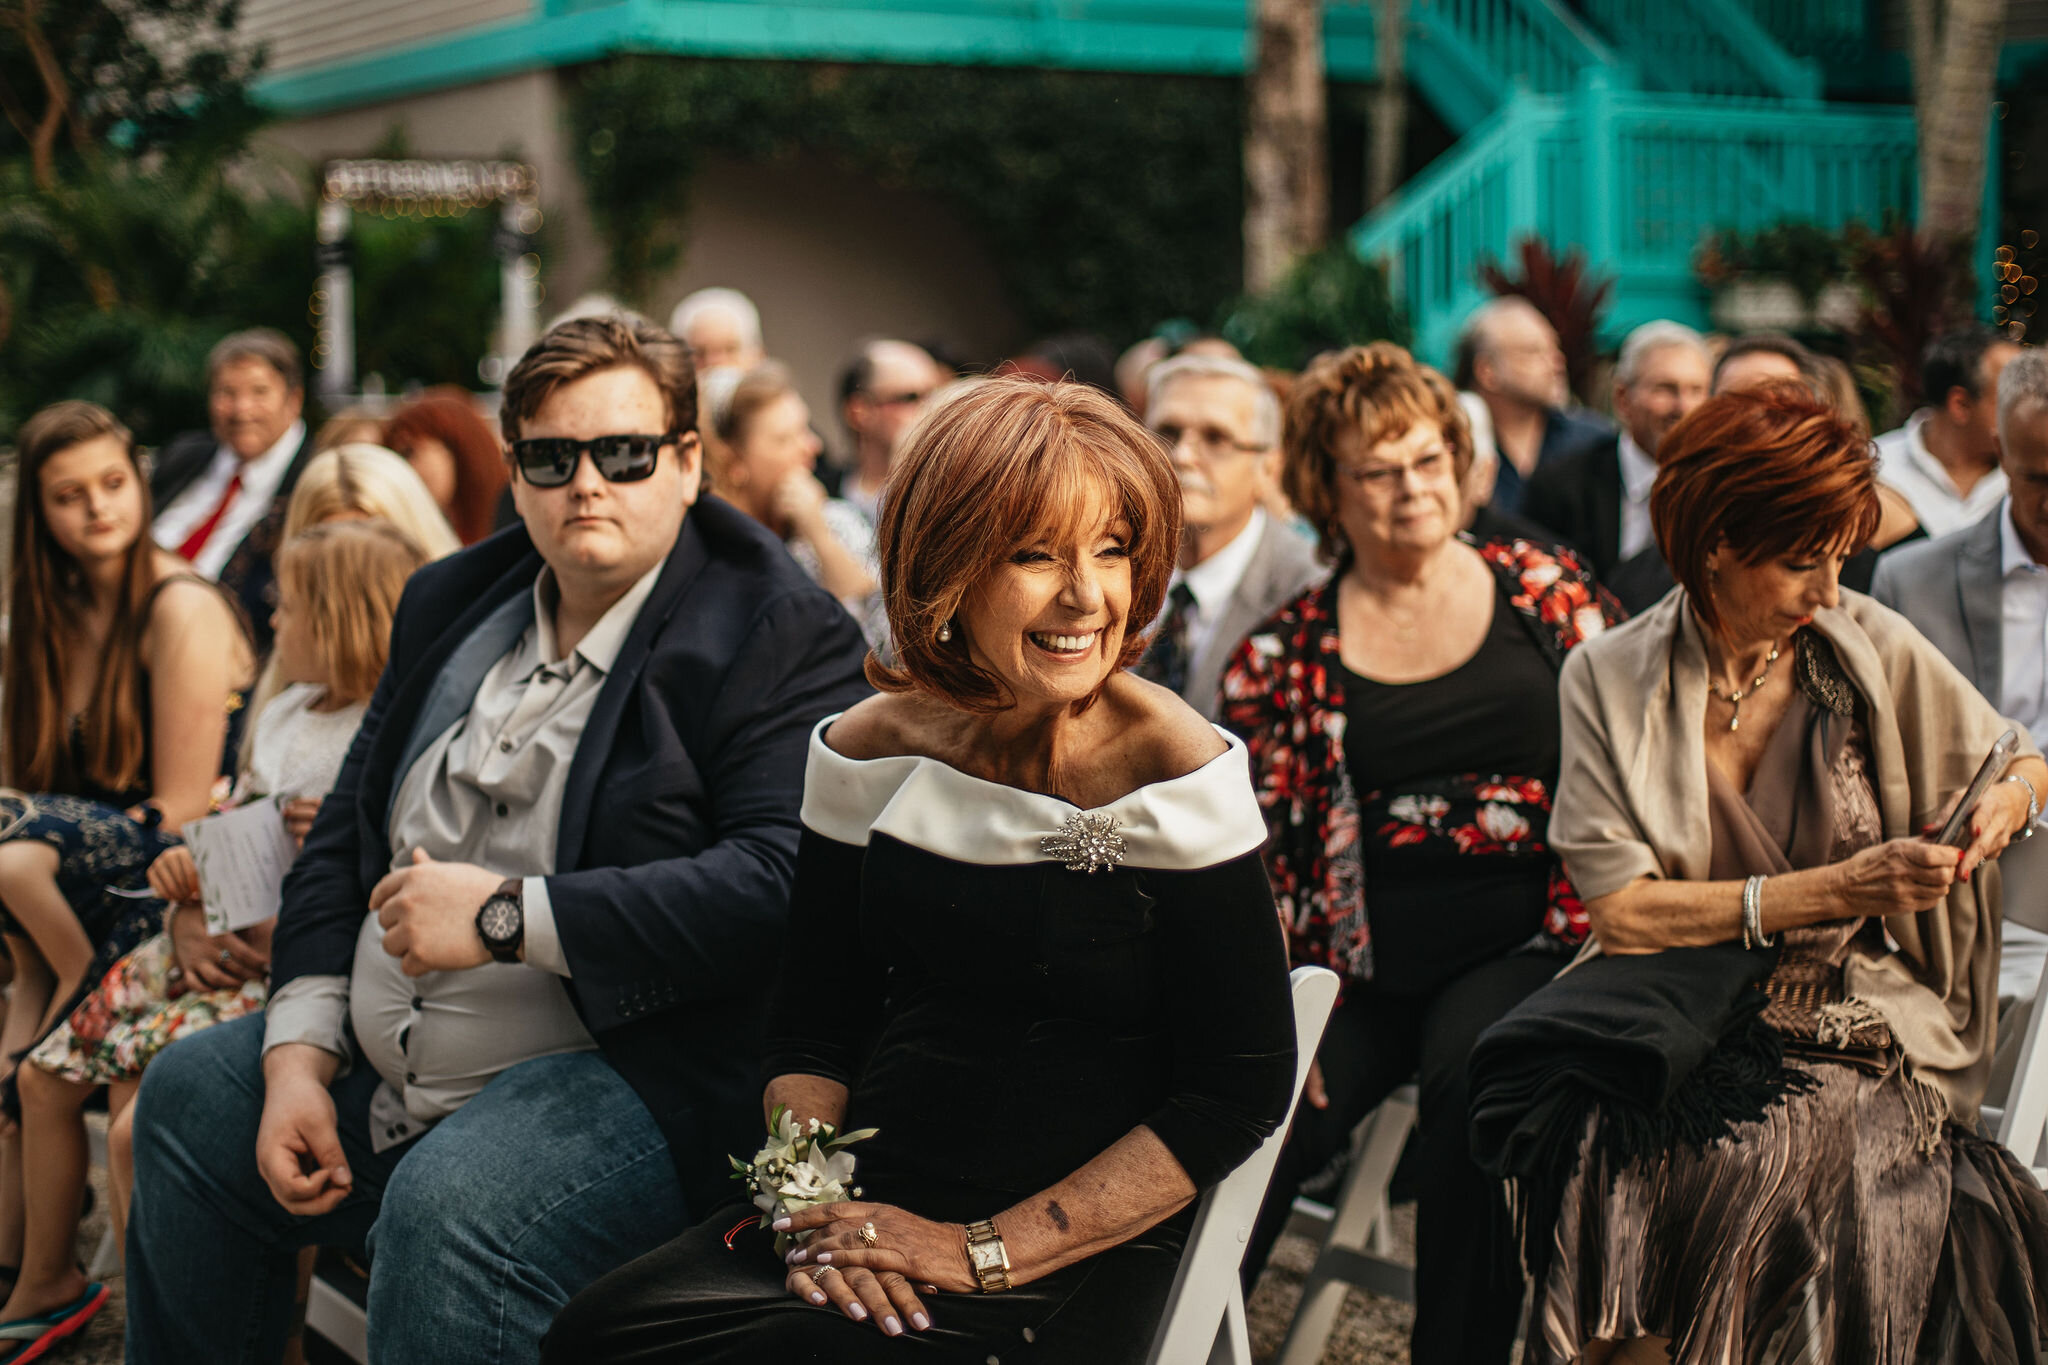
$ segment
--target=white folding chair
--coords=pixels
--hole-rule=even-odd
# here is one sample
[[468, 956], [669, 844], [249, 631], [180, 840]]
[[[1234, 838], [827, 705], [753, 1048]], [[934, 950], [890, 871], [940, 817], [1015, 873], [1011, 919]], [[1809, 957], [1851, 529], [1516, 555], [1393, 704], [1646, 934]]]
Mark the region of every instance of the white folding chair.
[[1378, 1106], [1354, 1132], [1351, 1165], [1333, 1208], [1298, 1198], [1290, 1229], [1305, 1221], [1323, 1224], [1321, 1245], [1278, 1359], [1279, 1365], [1318, 1365], [1351, 1285], [1385, 1297], [1414, 1302], [1414, 1268], [1393, 1256], [1388, 1192], [1397, 1163], [1416, 1123], [1418, 1098], [1415, 1085], [1402, 1086]]
[[2048, 1186], [2048, 1159], [2044, 1159], [2043, 1144], [2044, 1128], [2048, 1128], [2048, 1041], [2043, 1037], [2048, 1028], [2048, 967], [2043, 970], [2041, 985], [2037, 986], [2033, 1010], [2024, 1031], [2010, 1089], [2000, 1106], [1983, 1106], [1983, 1123], [1996, 1137], [2044, 1186]]
[[[107, 1226], [86, 1270], [88, 1279], [102, 1281], [122, 1271], [124, 1249], [116, 1237], [110, 1207]], [[88, 1126], [89, 1155], [90, 1165], [105, 1170], [108, 1166], [106, 1133], [96, 1124]]]
[[369, 1358], [367, 1347], [367, 1322], [364, 1308], [317, 1273], [311, 1282], [306, 1319], [306, 1328], [316, 1333], [358, 1365], [367, 1365]]
[[1253, 1155], [1203, 1197], [1146, 1365], [1252, 1365], [1239, 1272], [1255, 1222], [1287, 1134], [1287, 1129], [1337, 993], [1338, 977], [1323, 968], [1301, 967], [1290, 975], [1297, 1036], [1297, 1071], [1287, 1117]]

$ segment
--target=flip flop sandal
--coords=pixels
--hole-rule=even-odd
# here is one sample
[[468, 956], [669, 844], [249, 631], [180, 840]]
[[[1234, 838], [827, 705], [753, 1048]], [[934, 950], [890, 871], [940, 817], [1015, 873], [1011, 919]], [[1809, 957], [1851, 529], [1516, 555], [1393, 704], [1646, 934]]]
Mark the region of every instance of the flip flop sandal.
[[44, 1315], [0, 1323], [0, 1350], [8, 1350], [8, 1343], [20, 1343], [7, 1354], [0, 1354], [0, 1365], [24, 1365], [44, 1357], [57, 1345], [80, 1330], [107, 1302], [110, 1293], [102, 1283], [89, 1283], [79, 1298]]

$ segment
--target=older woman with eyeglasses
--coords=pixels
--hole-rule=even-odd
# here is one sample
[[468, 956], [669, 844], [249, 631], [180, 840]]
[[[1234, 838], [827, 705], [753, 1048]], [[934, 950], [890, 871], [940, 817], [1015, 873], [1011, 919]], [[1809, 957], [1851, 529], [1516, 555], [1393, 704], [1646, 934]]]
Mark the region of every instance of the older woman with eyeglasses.
[[1545, 838], [1560, 757], [1557, 676], [1567, 652], [1620, 615], [1572, 552], [1521, 540], [1478, 542], [1460, 535], [1463, 481], [1473, 457], [1469, 431], [1449, 382], [1388, 343], [1323, 355], [1295, 383], [1285, 420], [1283, 482], [1291, 500], [1317, 528], [1335, 575], [1293, 602], [1241, 645], [1224, 676], [1224, 724], [1245, 738], [1270, 835], [1265, 854], [1294, 961], [1328, 965], [1346, 980], [1258, 1226], [1244, 1273], [1255, 1277], [1300, 1185], [1345, 1147], [1353, 1127], [1396, 1087], [1420, 1076], [1417, 1306], [1412, 1357], [1419, 1364], [1507, 1359], [1522, 1293], [1501, 1190], [1468, 1156], [1465, 1060], [1478, 1033], [1555, 973], [1585, 933], [1585, 916]]

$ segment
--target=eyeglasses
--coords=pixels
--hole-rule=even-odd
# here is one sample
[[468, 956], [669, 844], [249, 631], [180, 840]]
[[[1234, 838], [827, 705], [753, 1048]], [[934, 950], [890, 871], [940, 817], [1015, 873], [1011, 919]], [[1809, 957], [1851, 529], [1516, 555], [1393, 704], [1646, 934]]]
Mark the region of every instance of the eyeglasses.
[[1236, 453], [1255, 453], [1270, 449], [1264, 444], [1239, 440], [1224, 431], [1214, 427], [1198, 429], [1185, 428], [1169, 423], [1163, 423], [1153, 428], [1170, 448], [1178, 448], [1185, 439], [1197, 452], [1211, 456], [1217, 456]]
[[1412, 472], [1424, 481], [1448, 474], [1451, 468], [1447, 452], [1442, 450], [1428, 450], [1415, 457], [1411, 463], [1387, 463], [1368, 465], [1335, 465], [1335, 472], [1359, 487], [1397, 487]]
[[918, 405], [927, 401], [931, 395], [931, 390], [918, 391], [914, 390], [888, 394], [878, 394], [871, 391], [862, 390], [866, 397], [875, 405], [885, 407], [903, 405]]
[[580, 441], [572, 438], [529, 438], [512, 441], [511, 452], [522, 477], [534, 487], [549, 488], [564, 486], [572, 480], [583, 454], [588, 452], [597, 471], [608, 482], [621, 483], [641, 481], [654, 474], [660, 449], [679, 440], [683, 433], [673, 432], [658, 435], [614, 434]]

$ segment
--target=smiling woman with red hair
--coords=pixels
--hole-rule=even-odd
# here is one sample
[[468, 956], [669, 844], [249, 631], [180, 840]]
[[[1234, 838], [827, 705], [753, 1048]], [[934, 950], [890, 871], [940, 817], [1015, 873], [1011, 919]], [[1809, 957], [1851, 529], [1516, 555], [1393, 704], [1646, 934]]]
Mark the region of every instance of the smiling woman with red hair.
[[977, 1365], [1032, 1342], [1031, 1357], [1071, 1365], [1137, 1365], [1150, 1346], [1200, 1191], [1241, 1163], [1284, 1117], [1295, 1063], [1284, 953], [1258, 851], [1265, 833], [1246, 776], [1245, 753], [1172, 693], [1127, 671], [1164, 596], [1180, 540], [1180, 499], [1165, 447], [1114, 400], [1078, 384], [995, 378], [941, 396], [910, 431], [880, 508], [880, 573], [898, 664], [868, 666], [882, 694], [820, 724], [811, 742], [787, 955], [773, 1005], [763, 1112], [878, 1131], [855, 1147], [854, 1199], [807, 1206], [773, 1225], [801, 1243], [780, 1261], [743, 1194], [675, 1241], [602, 1279], [570, 1303], [547, 1336], [544, 1361], [589, 1365], [685, 1360], [701, 1365], [781, 1360]]
[[[1962, 850], [1924, 839], [2008, 723], [1903, 618], [1836, 583], [1842, 562], [1873, 533], [1879, 514], [1870, 443], [1805, 389], [1776, 387], [1714, 397], [1670, 433], [1650, 505], [1657, 539], [1681, 586], [1648, 613], [1576, 651], [1561, 677], [1564, 766], [1550, 829], [1605, 953], [1542, 989], [1474, 1052], [1475, 1112], [1490, 1109], [1497, 1041], [1601, 1014], [1570, 1063], [1594, 1069], [1611, 1039], [1704, 1038], [1703, 1054], [1670, 1066], [1669, 1094], [1638, 1106], [1606, 1093], [1570, 1125], [1548, 1171], [1516, 1170], [1531, 1205], [1557, 1217], [1534, 1226], [1536, 1260], [1547, 1262], [1529, 1330], [1532, 1361], [1700, 1361], [1780, 1359], [1866, 1361], [2033, 1360], [2048, 1304], [2048, 1201], [2010, 1155], [1973, 1132], [1995, 1034], [1998, 878], [1971, 875], [2031, 822], [2048, 775], [2030, 743], [1973, 810]], [[2011, 1351], [1959, 1354], [1970, 1342], [2006, 1341]], [[1483, 1111], [1474, 1148], [1490, 1150]]]

